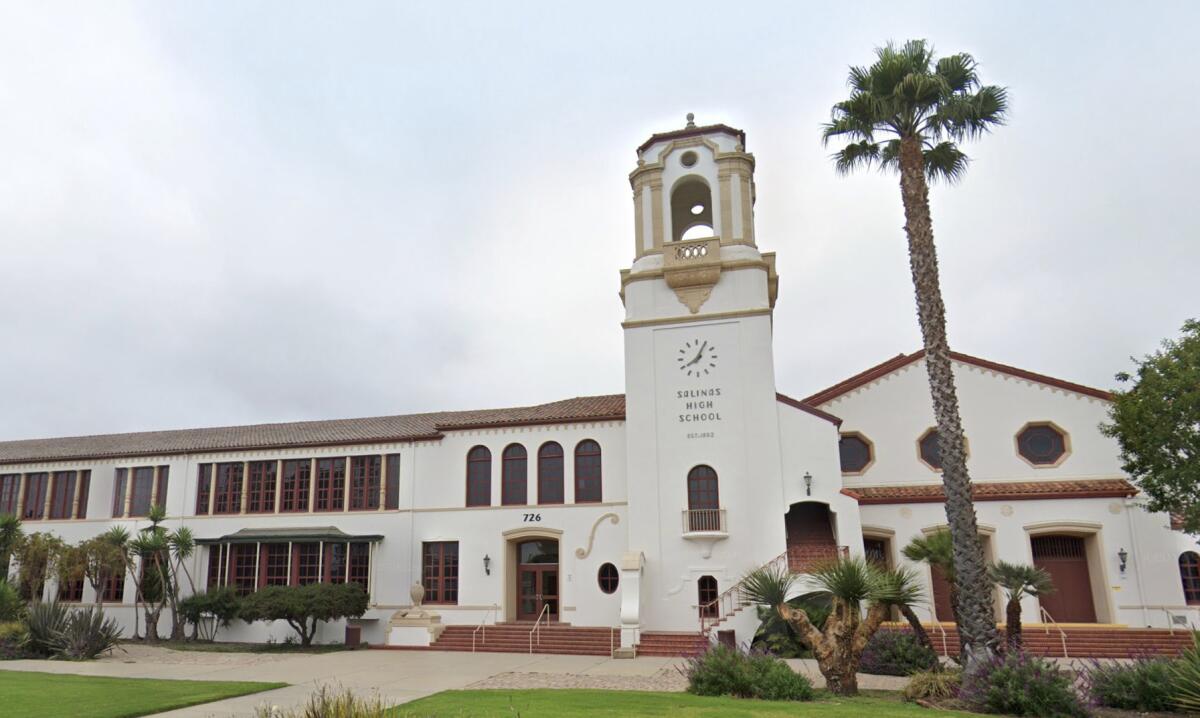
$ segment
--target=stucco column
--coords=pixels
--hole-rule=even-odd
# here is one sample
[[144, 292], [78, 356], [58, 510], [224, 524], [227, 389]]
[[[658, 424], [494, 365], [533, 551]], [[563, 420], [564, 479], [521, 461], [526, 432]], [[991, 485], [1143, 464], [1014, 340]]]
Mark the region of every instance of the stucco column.
[[640, 552], [627, 552], [621, 558], [621, 607], [620, 611], [621, 629], [621, 639], [620, 646], [614, 653], [614, 658], [631, 658], [636, 656], [636, 646], [640, 639], [641, 580], [644, 564], [644, 555]]

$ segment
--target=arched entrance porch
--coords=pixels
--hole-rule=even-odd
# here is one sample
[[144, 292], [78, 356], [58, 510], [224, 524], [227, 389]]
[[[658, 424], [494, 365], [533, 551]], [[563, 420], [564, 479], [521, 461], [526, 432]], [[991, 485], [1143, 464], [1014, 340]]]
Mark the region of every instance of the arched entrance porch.
[[505, 533], [505, 567], [506, 598], [504, 612], [506, 621], [536, 621], [540, 616], [543, 620], [556, 621], [560, 619], [561, 602], [560, 531], [549, 529], [520, 529]]
[[838, 545], [835, 527], [836, 523], [827, 503], [801, 502], [792, 505], [785, 516], [785, 523], [789, 568], [794, 572], [801, 572], [821, 563], [848, 555], [848, 547]]

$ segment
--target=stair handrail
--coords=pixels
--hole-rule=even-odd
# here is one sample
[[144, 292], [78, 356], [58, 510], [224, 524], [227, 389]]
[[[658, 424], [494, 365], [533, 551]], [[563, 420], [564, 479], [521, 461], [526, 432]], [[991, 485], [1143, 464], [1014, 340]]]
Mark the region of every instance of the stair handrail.
[[547, 623], [549, 623], [549, 617], [548, 610], [550, 605], [548, 602], [543, 604], [543, 607], [535, 621], [533, 628], [529, 631], [529, 653], [532, 654], [533, 652], [534, 637], [536, 632], [538, 646], [540, 646], [540, 626], [543, 615], [547, 618]]
[[937, 619], [934, 606], [925, 606], [929, 612], [931, 626], [937, 629], [941, 636], [942, 648], [942, 654], [949, 658], [948, 647], [948, 635], [941, 621]]
[[[699, 605], [699, 617], [701, 633], [707, 637], [713, 628], [738, 610], [747, 604], [741, 593], [745, 581], [744, 577], [722, 593], [715, 600]], [[780, 563], [787, 567], [788, 551], [782, 553], [759, 568], [768, 568]]]
[[1051, 624], [1060, 635], [1064, 658], [1069, 658], [1067, 647], [1067, 635], [1044, 607], [1039, 606], [1041, 616], [1045, 622], [1044, 625], [1046, 635], [1049, 635]]
[[483, 616], [481, 620], [472, 633], [472, 652], [474, 653], [476, 649], [476, 635], [482, 631], [481, 643], [486, 644], [486, 622], [489, 615], [494, 616], [499, 608], [499, 604], [493, 604]]

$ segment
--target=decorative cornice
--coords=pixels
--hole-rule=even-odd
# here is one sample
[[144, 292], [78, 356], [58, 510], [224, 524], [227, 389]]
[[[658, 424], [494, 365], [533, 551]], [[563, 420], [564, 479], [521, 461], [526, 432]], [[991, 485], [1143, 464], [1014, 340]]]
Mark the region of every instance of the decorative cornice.
[[640, 320], [632, 320], [623, 322], [622, 327], [626, 329], [671, 324], [716, 321], [736, 318], [769, 315], [773, 312], [768, 308], [743, 310], [692, 315], [687, 315]]

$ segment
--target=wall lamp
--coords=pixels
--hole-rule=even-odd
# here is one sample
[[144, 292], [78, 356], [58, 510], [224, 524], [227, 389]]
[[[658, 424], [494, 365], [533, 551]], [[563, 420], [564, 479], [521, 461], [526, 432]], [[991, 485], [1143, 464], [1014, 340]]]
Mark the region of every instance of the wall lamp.
[[804, 482], [806, 490], [806, 495], [811, 497], [811, 491], [813, 479], [812, 475], [806, 471], [803, 477]]
[[490, 575], [490, 566], [491, 560], [490, 556], [485, 553], [485, 555], [483, 558], [483, 562], [486, 575]]
[[1126, 572], [1129, 553], [1122, 547], [1119, 550], [1117, 555], [1119, 560], [1119, 569], [1122, 574]]

